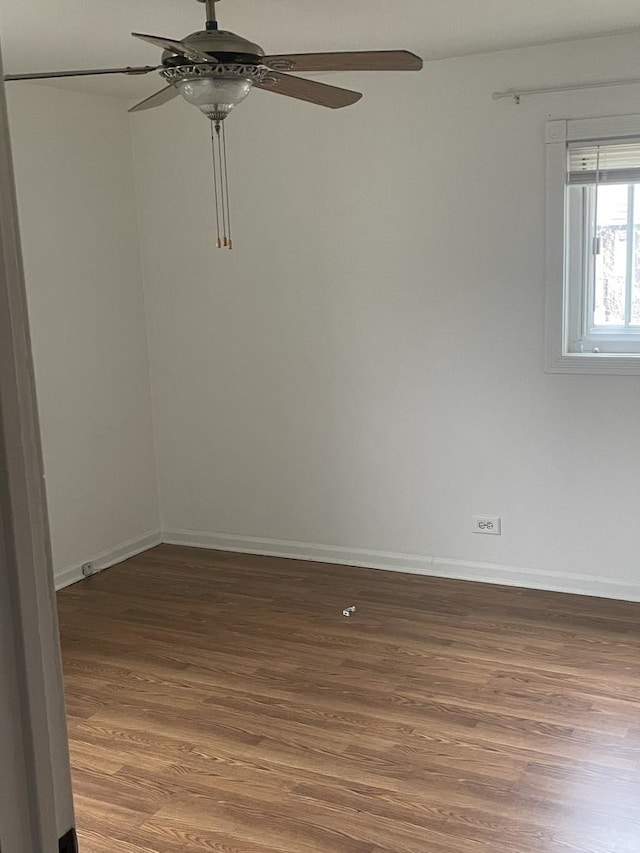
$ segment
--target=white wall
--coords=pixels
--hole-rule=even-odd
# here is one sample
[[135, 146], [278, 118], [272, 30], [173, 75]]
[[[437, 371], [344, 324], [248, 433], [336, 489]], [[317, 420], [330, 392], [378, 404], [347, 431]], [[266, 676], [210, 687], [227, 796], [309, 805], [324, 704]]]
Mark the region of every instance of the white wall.
[[[636, 75], [639, 37], [632, 35], [430, 63], [421, 75], [343, 75], [331, 81], [363, 87], [365, 100], [338, 114], [256, 90], [228, 121], [235, 250], [214, 250], [208, 127], [198, 112], [179, 101], [132, 118], [152, 367], [165, 539], [366, 562], [471, 577], [640, 598], [640, 471], [638, 379], [631, 377], [545, 375], [543, 368], [545, 120], [552, 118], [634, 112], [640, 103], [640, 86], [550, 96], [514, 103], [491, 101], [491, 91], [512, 86], [542, 86]], [[486, 537], [471, 534], [471, 514], [502, 515], [504, 536]]]
[[93, 560], [98, 568], [158, 539], [159, 525], [149, 375], [129, 124], [124, 103], [114, 99], [30, 84], [10, 84], [9, 99], [11, 129], [40, 414], [55, 571], [59, 584], [78, 578], [82, 562]]

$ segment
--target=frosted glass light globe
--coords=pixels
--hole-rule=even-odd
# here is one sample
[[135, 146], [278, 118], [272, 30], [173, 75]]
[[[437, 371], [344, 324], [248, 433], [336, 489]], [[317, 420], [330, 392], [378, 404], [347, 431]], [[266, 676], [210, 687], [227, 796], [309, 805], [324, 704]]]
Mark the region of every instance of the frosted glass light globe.
[[190, 103], [196, 106], [209, 118], [213, 120], [223, 120], [237, 104], [241, 103], [250, 93], [252, 86], [252, 80], [241, 78], [209, 77], [198, 77], [179, 81], [176, 85], [181, 95]]

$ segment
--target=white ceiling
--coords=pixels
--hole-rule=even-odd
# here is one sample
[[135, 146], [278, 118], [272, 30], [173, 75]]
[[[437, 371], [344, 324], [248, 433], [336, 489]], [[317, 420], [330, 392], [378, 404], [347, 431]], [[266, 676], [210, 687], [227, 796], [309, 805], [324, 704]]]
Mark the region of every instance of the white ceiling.
[[[225, 0], [217, 6], [222, 28], [232, 30], [261, 44], [268, 53], [325, 50], [408, 48], [431, 60], [534, 44], [640, 29], [640, 7], [637, 0]], [[204, 5], [192, 0], [25, 0], [3, 0], [0, 16], [3, 55], [6, 73], [157, 63], [160, 53], [151, 46], [132, 39], [129, 34], [133, 30], [178, 38], [203, 27]], [[91, 91], [105, 92], [131, 98], [145, 95], [157, 89], [160, 82], [151, 75], [143, 78], [103, 78], [60, 84]]]

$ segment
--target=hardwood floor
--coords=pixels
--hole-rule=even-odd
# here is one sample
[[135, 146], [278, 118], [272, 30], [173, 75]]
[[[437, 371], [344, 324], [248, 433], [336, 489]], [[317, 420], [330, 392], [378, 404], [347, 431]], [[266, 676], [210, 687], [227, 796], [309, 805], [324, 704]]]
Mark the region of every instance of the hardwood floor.
[[[640, 605], [296, 561], [160, 546], [58, 594], [81, 853], [196, 853], [561, 853], [640, 853]], [[342, 608], [354, 604], [358, 612], [344, 619]]]

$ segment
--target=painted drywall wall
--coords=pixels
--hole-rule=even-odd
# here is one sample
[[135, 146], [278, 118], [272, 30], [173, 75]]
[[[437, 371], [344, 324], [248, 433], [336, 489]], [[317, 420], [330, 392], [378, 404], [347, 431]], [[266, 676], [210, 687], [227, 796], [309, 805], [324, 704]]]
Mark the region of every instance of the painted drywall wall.
[[9, 110], [37, 386], [55, 571], [58, 584], [79, 578], [81, 563], [94, 560], [97, 567], [157, 540], [159, 525], [149, 375], [129, 124], [125, 104], [115, 99], [24, 83], [8, 86]]
[[[333, 75], [332, 82], [362, 88], [366, 97], [356, 107], [335, 113], [256, 90], [228, 122], [235, 250], [215, 250], [207, 121], [180, 100], [132, 118], [165, 540], [335, 559], [629, 597], [640, 597], [640, 527], [639, 385], [635, 377], [547, 375], [543, 369], [545, 120], [638, 111], [640, 86], [597, 90], [525, 100], [521, 105], [491, 100], [492, 91], [513, 86], [548, 86], [639, 74], [637, 34], [431, 63], [421, 75]], [[500, 538], [472, 534], [473, 514], [501, 515], [504, 524]]]

